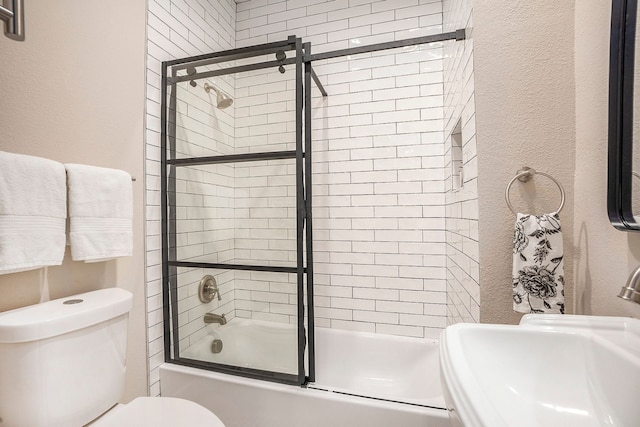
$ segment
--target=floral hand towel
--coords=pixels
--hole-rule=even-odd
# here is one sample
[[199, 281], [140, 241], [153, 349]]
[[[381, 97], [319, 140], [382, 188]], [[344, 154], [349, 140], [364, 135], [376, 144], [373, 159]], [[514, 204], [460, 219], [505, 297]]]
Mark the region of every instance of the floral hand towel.
[[564, 281], [563, 258], [563, 242], [560, 222], [558, 213], [554, 213], [537, 216], [518, 213], [515, 224], [513, 258], [513, 309], [518, 312], [525, 313], [543, 313], [564, 314]]

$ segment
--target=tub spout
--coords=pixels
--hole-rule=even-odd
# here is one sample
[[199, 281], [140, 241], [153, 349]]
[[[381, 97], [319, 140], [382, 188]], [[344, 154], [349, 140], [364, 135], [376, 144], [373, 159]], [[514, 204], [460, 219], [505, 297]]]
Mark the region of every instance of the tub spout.
[[621, 291], [618, 296], [623, 299], [634, 302], [640, 304], [640, 265], [632, 272], [627, 281], [626, 286], [622, 287]]
[[206, 324], [215, 323], [219, 323], [220, 325], [224, 325], [228, 322], [227, 321], [224, 314], [220, 315], [219, 315], [212, 313], [206, 313], [204, 316], [204, 323]]

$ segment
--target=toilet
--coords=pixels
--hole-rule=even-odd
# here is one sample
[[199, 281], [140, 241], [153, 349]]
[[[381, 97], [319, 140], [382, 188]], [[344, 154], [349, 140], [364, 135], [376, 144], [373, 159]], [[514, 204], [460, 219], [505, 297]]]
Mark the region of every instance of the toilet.
[[193, 402], [181, 399], [158, 397], [140, 397], [125, 405], [117, 404], [124, 392], [125, 380], [128, 313], [132, 307], [132, 294], [120, 288], [108, 288], [0, 313], [0, 427], [24, 427], [63, 426], [76, 427], [89, 424], [93, 427], [130, 426], [200, 426], [225, 427], [219, 418], [207, 409]]

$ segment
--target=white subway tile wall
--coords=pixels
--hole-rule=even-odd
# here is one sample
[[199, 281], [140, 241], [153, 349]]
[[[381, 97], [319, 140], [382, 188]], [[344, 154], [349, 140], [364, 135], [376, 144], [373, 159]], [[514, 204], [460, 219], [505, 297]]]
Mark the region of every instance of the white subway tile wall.
[[[324, 99], [313, 88], [314, 204], [314, 248], [316, 293], [316, 325], [422, 337], [436, 337], [446, 324], [446, 276], [444, 147], [443, 44], [438, 43], [315, 62], [314, 68], [330, 95]], [[281, 40], [292, 34], [312, 43], [312, 52], [319, 52], [442, 32], [442, 6], [440, 1], [270, 1], [268, 7], [263, 0], [250, 0], [238, 4], [236, 44], [242, 46]], [[242, 79], [242, 86], [258, 88], [277, 76], [272, 70]], [[246, 121], [251, 130], [240, 130], [244, 136], [264, 130], [265, 119]], [[281, 105], [272, 114], [295, 110], [292, 101], [289, 106]], [[295, 117], [291, 113], [286, 128], [292, 130]]]
[[[154, 396], [160, 393], [158, 366], [164, 361], [161, 282], [160, 167], [161, 61], [203, 54], [235, 47], [236, 4], [233, 0], [205, 1], [149, 0], [147, 34], [147, 87], [145, 152], [146, 158], [147, 294], [149, 370], [150, 395]], [[179, 256], [185, 259], [232, 259], [234, 222], [232, 188], [233, 169], [228, 167], [191, 167], [177, 169], [176, 193], [178, 225], [177, 240]], [[193, 88], [186, 82], [179, 84], [178, 93], [176, 132], [176, 149], [179, 157], [226, 154], [235, 146], [234, 139], [235, 119], [233, 109], [223, 110], [212, 109], [212, 95], [203, 90], [204, 81], [199, 79], [197, 87]], [[205, 333], [202, 317], [205, 312], [212, 310], [234, 316], [233, 286], [234, 272], [212, 271], [180, 268], [178, 272], [178, 282], [180, 345], [185, 346]], [[223, 300], [202, 305], [197, 295], [197, 284], [205, 274], [214, 274], [220, 286]], [[235, 88], [233, 76], [216, 80], [217, 86], [233, 96]]]
[[[324, 99], [312, 88], [314, 201], [315, 311], [317, 326], [421, 337], [436, 338], [448, 322], [478, 320], [477, 202], [471, 41], [437, 43], [314, 62], [314, 68], [330, 95]], [[437, 0], [250, 0], [236, 4], [232, 0], [150, 0], [148, 18], [146, 166], [147, 170], [147, 288], [148, 299], [150, 394], [159, 394], [158, 365], [164, 361], [162, 319], [160, 209], [160, 61], [285, 39], [293, 34], [312, 44], [313, 53], [440, 33], [443, 29], [443, 2]], [[186, 260], [278, 265], [296, 265], [294, 162], [280, 161], [180, 168], [177, 175], [178, 258]], [[216, 110], [200, 79], [195, 89], [186, 82], [180, 84], [176, 133], [178, 157], [295, 149], [295, 68], [290, 64], [283, 75], [275, 69], [254, 71], [208, 80], [235, 98], [232, 108]], [[202, 316], [208, 311], [241, 317], [288, 323], [296, 321], [295, 275], [179, 268], [178, 272], [180, 345], [187, 346], [204, 335]], [[464, 189], [452, 193], [449, 161], [445, 138], [462, 116]], [[447, 32], [470, 23], [470, 0], [445, 1], [444, 21]], [[204, 305], [197, 299], [197, 285], [204, 274], [214, 274], [221, 288], [223, 300]]]
[[[446, 196], [446, 224], [447, 306], [448, 310], [447, 315], [448, 324], [460, 322], [479, 322], [479, 309], [480, 303], [479, 278], [477, 161], [476, 154], [475, 109], [473, 62], [473, 43], [472, 0], [443, 0], [444, 31], [453, 31], [460, 28], [466, 28], [468, 38], [463, 42], [445, 44], [444, 84], [445, 88], [445, 136], [449, 138], [459, 120], [461, 126], [463, 174], [463, 186], [454, 191], [451, 158], [450, 152], [446, 157], [448, 163], [445, 168], [447, 189]], [[445, 144], [449, 149], [451, 144]]]
[[[237, 226], [234, 239], [235, 263], [245, 264], [295, 267], [297, 259], [296, 210], [296, 180], [295, 159], [239, 163], [235, 165], [235, 214]], [[236, 74], [236, 117], [235, 140], [237, 152], [266, 152], [295, 150], [296, 128], [295, 66], [287, 65], [283, 74], [276, 68], [250, 71]], [[236, 316], [282, 323], [297, 323], [296, 274], [261, 273], [246, 273], [244, 280], [236, 279]], [[249, 19], [265, 16], [266, 8], [261, 6], [258, 10], [247, 10]], [[252, 57], [251, 62], [262, 62], [275, 60], [275, 54]], [[278, 5], [268, 8], [270, 12], [277, 13], [285, 9]], [[287, 57], [296, 56], [287, 50]], [[244, 21], [238, 21], [238, 26], [242, 27]]]

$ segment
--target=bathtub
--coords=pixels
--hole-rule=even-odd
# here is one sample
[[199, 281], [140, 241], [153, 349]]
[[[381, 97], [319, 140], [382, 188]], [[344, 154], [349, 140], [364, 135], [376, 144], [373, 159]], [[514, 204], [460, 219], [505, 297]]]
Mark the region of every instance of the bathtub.
[[[440, 386], [438, 358], [438, 345], [436, 341], [322, 328], [316, 328], [316, 381], [303, 388], [256, 380], [166, 363], [160, 366], [160, 383], [162, 396], [186, 398], [203, 405], [218, 415], [228, 427], [387, 427], [391, 426], [414, 427], [448, 427], [449, 423]], [[225, 346], [220, 354], [211, 354], [210, 347], [213, 337], [207, 336], [184, 351], [181, 355], [225, 364], [231, 351], [243, 348], [243, 359], [233, 359], [244, 366], [262, 369], [273, 367], [272, 363], [279, 363], [280, 368], [295, 367], [295, 333], [291, 333], [290, 326], [250, 320], [235, 319], [218, 330]], [[245, 351], [249, 342], [253, 343], [253, 351]]]
[[[220, 327], [214, 326], [207, 327], [211, 332], [187, 348], [181, 351], [180, 356], [184, 358], [207, 361], [217, 363], [298, 375], [297, 363], [298, 353], [297, 331], [294, 325], [238, 318], [234, 318], [225, 325]], [[223, 343], [222, 352], [215, 354], [211, 352], [211, 344], [215, 338], [221, 339]]]

